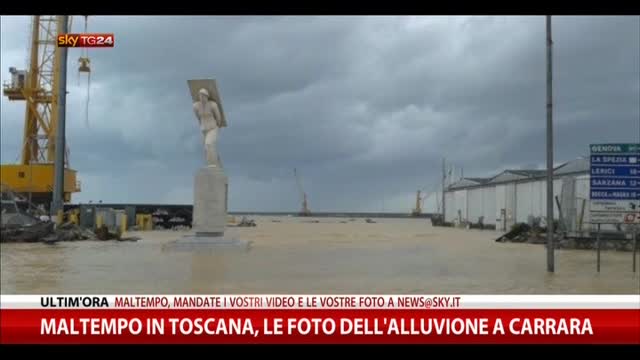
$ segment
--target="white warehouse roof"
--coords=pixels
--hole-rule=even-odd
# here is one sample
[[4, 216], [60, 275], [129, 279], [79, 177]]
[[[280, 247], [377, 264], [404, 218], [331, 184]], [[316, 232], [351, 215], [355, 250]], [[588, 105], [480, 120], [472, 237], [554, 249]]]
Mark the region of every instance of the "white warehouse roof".
[[[546, 170], [532, 169], [534, 170], [514, 170], [508, 169], [490, 178], [463, 178], [449, 186], [448, 189], [453, 190], [479, 186], [493, 184], [533, 179], [538, 179], [546, 176]], [[586, 173], [588, 174], [590, 166], [590, 162], [588, 158], [581, 157], [562, 164], [554, 169], [554, 176], [559, 176], [571, 174]]]

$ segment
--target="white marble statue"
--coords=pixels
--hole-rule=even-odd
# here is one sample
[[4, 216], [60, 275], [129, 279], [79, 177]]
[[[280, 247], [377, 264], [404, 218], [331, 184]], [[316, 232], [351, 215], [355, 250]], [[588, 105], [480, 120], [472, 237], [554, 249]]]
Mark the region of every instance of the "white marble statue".
[[215, 167], [221, 167], [220, 159], [217, 150], [217, 141], [219, 129], [222, 127], [222, 116], [218, 105], [215, 101], [211, 100], [209, 92], [205, 88], [201, 88], [198, 93], [199, 97], [199, 100], [193, 104], [193, 109], [198, 120], [204, 137], [204, 146], [206, 162], [208, 166]]

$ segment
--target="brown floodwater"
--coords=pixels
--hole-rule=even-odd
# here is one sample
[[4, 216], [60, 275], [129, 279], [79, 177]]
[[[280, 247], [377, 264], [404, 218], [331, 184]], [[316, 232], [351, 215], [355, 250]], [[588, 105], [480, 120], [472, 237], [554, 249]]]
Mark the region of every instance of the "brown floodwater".
[[588, 250], [556, 250], [556, 273], [546, 273], [546, 250], [543, 245], [496, 243], [497, 232], [432, 227], [426, 219], [376, 219], [377, 223], [368, 225], [363, 219], [318, 218], [319, 223], [306, 222], [314, 219], [255, 217], [258, 227], [229, 229], [230, 233], [254, 243], [248, 252], [188, 252], [167, 250], [164, 245], [183, 236], [184, 232], [168, 231], [141, 232], [133, 234], [144, 238], [138, 242], [88, 241], [59, 243], [54, 245], [37, 244], [0, 244], [1, 293], [6, 294], [116, 294], [279, 293], [318, 294], [323, 293], [376, 294], [388, 293], [460, 294], [640, 294], [640, 275], [632, 272], [632, 256], [630, 252], [602, 251], [601, 273], [596, 272], [596, 252]]

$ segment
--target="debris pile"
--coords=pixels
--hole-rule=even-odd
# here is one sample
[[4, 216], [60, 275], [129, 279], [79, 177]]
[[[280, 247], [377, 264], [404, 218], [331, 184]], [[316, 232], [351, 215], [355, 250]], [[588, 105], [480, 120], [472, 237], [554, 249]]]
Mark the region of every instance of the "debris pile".
[[[43, 208], [34, 206], [30, 204], [26, 211], [17, 206], [21, 198], [16, 194], [3, 188], [0, 199], [1, 210], [0, 223], [0, 242], [43, 242], [48, 244], [52, 244], [62, 241], [98, 240], [107, 240], [116, 239], [121, 241], [132, 240], [136, 240], [139, 238], [122, 238], [119, 233], [115, 233], [104, 226], [95, 232], [81, 227], [72, 222], [66, 222], [56, 227], [55, 223], [49, 220], [49, 216], [44, 216], [45, 213]], [[42, 215], [40, 218], [35, 215]]]
[[[533, 224], [520, 223], [513, 225], [510, 231], [495, 240], [497, 242], [528, 243], [529, 244], [547, 244], [547, 228], [539, 221], [529, 222]], [[567, 237], [560, 231], [556, 230], [553, 235], [554, 241], [554, 248], [559, 249], [576, 249], [593, 250], [597, 249], [598, 245], [595, 232], [586, 237]], [[633, 251], [634, 244], [632, 239], [626, 237], [621, 233], [614, 233], [606, 234], [601, 234], [600, 245], [601, 250]], [[559, 229], [557, 220], [555, 221], [554, 229]]]
[[56, 228], [54, 223], [50, 221], [43, 221], [33, 218], [32, 221], [25, 221], [28, 216], [24, 214], [22, 223], [16, 224], [3, 224], [1, 228], [0, 242], [38, 242], [53, 243], [61, 241], [100, 240], [114, 239], [119, 238], [108, 231], [106, 236], [103, 232], [94, 233], [90, 230], [82, 228], [72, 223], [64, 223]]
[[443, 216], [440, 214], [433, 214], [430, 218], [432, 226], [452, 227], [454, 225], [453, 224], [449, 222], [445, 222]]
[[256, 225], [255, 221], [254, 220], [250, 220], [245, 217], [243, 217], [240, 222], [235, 226], [240, 227], [255, 227]]
[[495, 230], [496, 227], [495, 224], [485, 224], [484, 221], [484, 216], [480, 216], [477, 223], [469, 222], [468, 221], [467, 225], [469, 229], [492, 230]]
[[180, 225], [170, 228], [174, 231], [187, 231], [191, 229], [191, 227], [187, 225]]
[[38, 221], [33, 223], [23, 225], [21, 224], [3, 224], [0, 228], [0, 242], [36, 242], [41, 241], [44, 237], [53, 232], [54, 228], [54, 223], [50, 222], [42, 222]]
[[63, 241], [102, 240], [135, 241], [141, 239], [137, 237], [123, 237], [117, 232], [111, 231], [105, 224], [94, 232], [88, 229], [83, 228], [73, 223], [68, 222], [56, 227], [54, 223], [50, 221], [40, 221], [40, 220], [25, 214], [19, 214], [22, 216], [10, 216], [11, 219], [2, 222], [0, 229], [0, 242], [42, 242], [50, 244]]
[[533, 234], [535, 238], [536, 233], [530, 232], [533, 229], [528, 225], [523, 223], [519, 223], [514, 225], [510, 231], [496, 239], [496, 242], [526, 242]]
[[[106, 225], [102, 225], [102, 226], [96, 229], [93, 238], [90, 237], [84, 238], [85, 235], [81, 235], [81, 240], [95, 240], [95, 239], [104, 241], [108, 240], [127, 241], [136, 241], [142, 238], [133, 236], [127, 237], [123, 237], [120, 231], [116, 231], [112, 230], [108, 227]], [[80, 231], [84, 231], [86, 235], [87, 234], [93, 234], [93, 232], [86, 230], [81, 229]], [[76, 227], [73, 229], [80, 229], [74, 225]]]
[[110, 240], [117, 239], [119, 238], [119, 234], [114, 232], [110, 232], [108, 227], [105, 225], [101, 225], [103, 226], [99, 227], [95, 230], [95, 234], [98, 240]]
[[48, 235], [42, 238], [42, 241], [49, 243], [53, 242], [64, 241], [96, 240], [97, 238], [96, 234], [88, 229], [84, 229], [72, 223], [68, 222], [60, 225]]
[[39, 219], [27, 214], [19, 213], [6, 213], [2, 214], [1, 221], [3, 226], [30, 226], [35, 224], [39, 222]]

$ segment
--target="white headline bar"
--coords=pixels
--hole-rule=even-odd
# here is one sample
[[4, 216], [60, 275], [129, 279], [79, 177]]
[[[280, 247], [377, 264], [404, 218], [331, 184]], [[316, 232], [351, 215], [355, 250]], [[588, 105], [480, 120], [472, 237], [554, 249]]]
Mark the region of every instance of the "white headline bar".
[[76, 309], [80, 308], [93, 309], [105, 308], [140, 309], [406, 309], [577, 309], [640, 309], [640, 295], [278, 295], [259, 295], [0, 295], [0, 309]]

